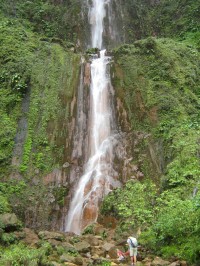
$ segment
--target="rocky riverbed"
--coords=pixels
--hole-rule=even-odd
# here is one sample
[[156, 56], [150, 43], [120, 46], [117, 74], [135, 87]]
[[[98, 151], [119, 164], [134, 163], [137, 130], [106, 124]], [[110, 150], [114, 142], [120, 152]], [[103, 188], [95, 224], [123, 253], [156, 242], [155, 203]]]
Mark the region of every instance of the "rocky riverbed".
[[[86, 229], [84, 234], [80, 236], [73, 233], [68, 233], [48, 231], [43, 231], [35, 232], [34, 230], [27, 228], [20, 228], [20, 223], [15, 214], [4, 214], [0, 216], [1, 221], [4, 225], [4, 232], [1, 231], [1, 236], [7, 234], [7, 235], [12, 234], [18, 243], [22, 243], [27, 246], [33, 248], [31, 249], [39, 250], [44, 243], [49, 246], [48, 257], [49, 265], [56, 266], [66, 265], [71, 266], [81, 265], [85, 266], [98, 265], [105, 266], [126, 265], [130, 265], [130, 258], [128, 257], [122, 262], [118, 262], [117, 249], [125, 251], [127, 249], [126, 242], [127, 235], [121, 236], [117, 235], [114, 229], [106, 229], [103, 225], [96, 223]], [[187, 262], [178, 260], [177, 258], [173, 258], [170, 260], [165, 260], [162, 258], [155, 256], [148, 250], [141, 246], [138, 246], [138, 259], [137, 266], [187, 266]], [[36, 262], [35, 264], [31, 264], [31, 266], [41, 265]]]

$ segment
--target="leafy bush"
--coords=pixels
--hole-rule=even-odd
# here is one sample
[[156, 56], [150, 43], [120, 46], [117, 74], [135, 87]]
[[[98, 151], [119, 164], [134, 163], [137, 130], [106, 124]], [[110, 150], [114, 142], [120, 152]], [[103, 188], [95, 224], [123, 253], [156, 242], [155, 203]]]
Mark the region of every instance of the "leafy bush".
[[29, 248], [21, 244], [17, 245], [13, 245], [8, 248], [7, 248], [2, 251], [0, 251], [0, 265], [23, 266], [21, 265], [28, 266], [35, 266], [42, 262], [44, 254], [39, 248], [38, 250]]
[[85, 234], [94, 234], [94, 225], [92, 224], [88, 226], [84, 229], [84, 230], [82, 234], [84, 235]]
[[153, 216], [153, 207], [155, 203], [156, 195], [156, 188], [154, 184], [150, 181], [143, 184], [139, 182], [130, 181], [122, 188], [117, 189], [108, 195], [104, 200], [101, 208], [101, 212], [103, 215], [110, 214], [118, 218], [122, 221], [120, 227], [122, 231], [132, 230], [138, 226], [144, 226], [152, 222]]
[[8, 201], [7, 197], [5, 197], [0, 191], [0, 214], [3, 213], [9, 212], [10, 210], [11, 209], [9, 204]]
[[194, 262], [200, 259], [199, 253], [200, 233], [200, 211], [198, 203], [199, 201], [199, 193], [194, 199], [180, 199], [177, 191], [172, 192], [171, 190], [163, 192], [160, 197], [157, 199], [157, 203], [155, 209], [155, 216], [154, 223], [141, 234], [140, 239], [140, 243], [146, 246], [155, 252], [161, 252], [161, 254], [167, 258], [174, 256], [179, 258], [183, 258], [190, 262]]

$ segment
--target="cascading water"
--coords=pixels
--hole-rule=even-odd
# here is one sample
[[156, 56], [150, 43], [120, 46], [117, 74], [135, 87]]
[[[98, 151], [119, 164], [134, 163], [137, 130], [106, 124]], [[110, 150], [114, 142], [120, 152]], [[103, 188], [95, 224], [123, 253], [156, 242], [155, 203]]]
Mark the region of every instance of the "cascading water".
[[[114, 188], [120, 186], [120, 182], [117, 180], [118, 174], [113, 168], [114, 154], [113, 149], [117, 142], [118, 133], [116, 129], [115, 116], [113, 110], [113, 98], [114, 94], [110, 79], [109, 62], [110, 58], [106, 56], [106, 50], [102, 50], [99, 57], [92, 58], [91, 69], [90, 100], [90, 107], [88, 121], [88, 139], [85, 143], [89, 145], [85, 150], [87, 151], [86, 158], [88, 158], [84, 168], [83, 174], [80, 178], [74, 190], [74, 195], [71, 201], [65, 224], [65, 231], [70, 231], [79, 234], [83, 228], [97, 219], [99, 204], [104, 196], [110, 192]], [[92, 0], [92, 6], [89, 12], [89, 16], [92, 29], [92, 47], [96, 47], [102, 49], [102, 36], [104, 28], [104, 19], [106, 15], [106, 11], [105, 7], [107, 0]]]

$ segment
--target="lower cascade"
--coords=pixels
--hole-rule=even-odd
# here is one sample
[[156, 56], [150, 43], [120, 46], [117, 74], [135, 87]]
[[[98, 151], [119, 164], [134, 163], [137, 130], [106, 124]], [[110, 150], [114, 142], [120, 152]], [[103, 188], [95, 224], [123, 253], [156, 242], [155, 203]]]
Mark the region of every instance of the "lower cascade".
[[108, 65], [109, 65], [110, 58], [106, 56], [106, 50], [101, 50], [99, 58], [93, 58], [91, 65], [91, 74], [90, 97], [90, 106], [88, 126], [89, 127], [88, 134], [88, 143], [87, 156], [88, 160], [84, 166], [84, 172], [74, 190], [74, 195], [71, 202], [65, 225], [65, 231], [71, 231], [79, 235], [84, 227], [93, 222], [96, 221], [98, 214], [99, 204], [104, 196], [110, 192], [114, 188], [120, 186], [120, 182], [117, 179], [118, 175], [113, 166], [114, 154], [113, 149], [117, 142], [119, 135], [116, 128], [115, 117], [113, 109], [113, 100], [114, 94], [110, 79], [109, 69]]

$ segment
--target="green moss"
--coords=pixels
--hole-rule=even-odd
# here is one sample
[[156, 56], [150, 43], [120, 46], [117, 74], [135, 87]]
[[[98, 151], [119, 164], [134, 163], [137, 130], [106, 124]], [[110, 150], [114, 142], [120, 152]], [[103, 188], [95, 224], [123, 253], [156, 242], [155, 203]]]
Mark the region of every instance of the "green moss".
[[78, 0], [74, 1], [54, 2], [49, 0], [44, 2], [45, 1], [27, 1], [17, 0], [13, 3], [5, 0], [2, 0], [0, 4], [1, 9], [4, 14], [9, 17], [14, 17], [20, 20], [34, 31], [51, 38], [52, 37], [61, 39], [69, 42], [69, 40], [76, 43], [79, 26], [81, 23], [80, 8], [80, 4]]
[[[198, 66], [199, 54], [194, 48], [189, 48], [185, 45], [168, 39], [161, 39], [149, 38], [142, 41], [138, 41], [133, 45], [120, 47], [114, 51], [116, 62], [115, 67], [116, 71], [114, 82], [117, 92], [120, 96], [124, 94], [124, 99], [129, 115], [129, 117], [133, 130], [138, 130], [150, 135], [158, 141], [161, 137], [164, 146], [165, 162], [175, 159], [176, 155], [180, 165], [177, 167], [185, 172], [185, 177], [190, 172], [195, 180], [199, 173], [196, 153], [198, 149], [198, 141], [199, 119], [198, 111], [199, 101], [198, 86], [199, 88], [199, 70]], [[192, 174], [189, 169], [196, 169]], [[185, 160], [180, 160], [181, 155]], [[148, 140], [146, 146], [148, 149]], [[193, 149], [188, 148], [190, 145]], [[181, 141], [177, 141], [181, 137]], [[172, 172], [176, 171], [173, 168]]]
[[[0, 56], [1, 68], [0, 68], [2, 87], [0, 91], [2, 102], [0, 109], [0, 113], [2, 126], [0, 133], [1, 138], [0, 145], [0, 163], [3, 167], [2, 175], [7, 174], [11, 161], [14, 144], [14, 138], [17, 131], [18, 121], [21, 116], [26, 116], [28, 122], [28, 126], [22, 159], [19, 168], [20, 172], [24, 174], [28, 171], [30, 173], [36, 169], [44, 173], [50, 171], [54, 166], [63, 161], [63, 157], [64, 152], [63, 147], [60, 143], [66, 139], [68, 134], [68, 127], [61, 127], [62, 122], [67, 124], [69, 120], [70, 102], [73, 96], [74, 90], [77, 86], [79, 70], [79, 56], [62, 47], [58, 44], [52, 41], [48, 42], [41, 41], [39, 36], [33, 33], [27, 25], [23, 25], [17, 20], [2, 17], [0, 26], [1, 36], [1, 51]], [[31, 91], [29, 110], [25, 113], [21, 114], [21, 104], [24, 97], [28, 93], [27, 88]], [[56, 159], [51, 158], [54, 153]], [[62, 129], [58, 131], [59, 126]]]

